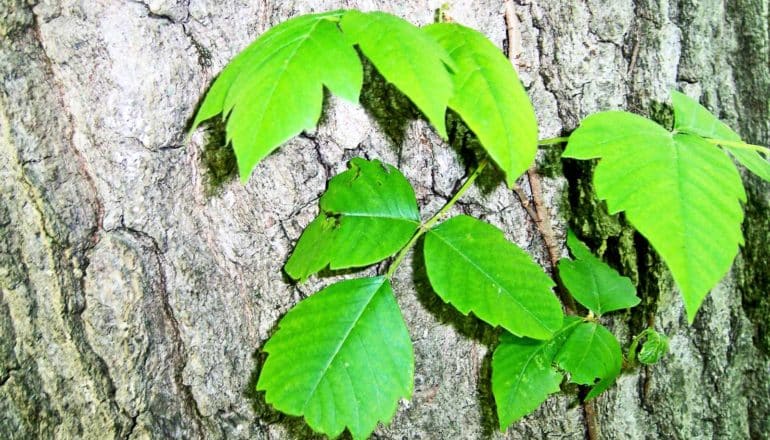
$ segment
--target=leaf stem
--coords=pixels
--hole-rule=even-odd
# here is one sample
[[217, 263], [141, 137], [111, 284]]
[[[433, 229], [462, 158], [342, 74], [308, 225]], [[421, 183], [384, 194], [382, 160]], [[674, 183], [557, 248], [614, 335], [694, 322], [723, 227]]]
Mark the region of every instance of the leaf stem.
[[447, 203], [435, 214], [420, 226], [409, 241], [401, 250], [389, 267], [385, 275], [389, 280], [393, 275], [410, 249], [414, 246], [418, 239], [423, 235], [451, 209], [459, 199], [471, 186], [481, 173], [488, 163], [488, 159], [483, 159], [462, 185]]
[[758, 145], [750, 144], [740, 141], [734, 141], [719, 139], [707, 138], [703, 138], [708, 142], [713, 144], [742, 149], [748, 150], [755, 151], [762, 153], [766, 156], [770, 156], [770, 148]]
[[569, 139], [569, 136], [565, 136], [561, 137], [557, 137], [544, 139], [538, 141], [538, 146], [549, 146], [558, 144], [567, 143]]

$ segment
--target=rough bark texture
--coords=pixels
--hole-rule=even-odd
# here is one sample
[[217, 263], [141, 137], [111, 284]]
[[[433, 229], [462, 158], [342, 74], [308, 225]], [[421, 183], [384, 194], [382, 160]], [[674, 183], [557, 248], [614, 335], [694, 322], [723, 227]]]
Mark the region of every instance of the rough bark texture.
[[[375, 77], [365, 98], [367, 109], [331, 100], [319, 130], [295, 139], [260, 164], [246, 187], [232, 178], [232, 157], [201, 133], [184, 145], [186, 126], [210, 81], [235, 53], [271, 26], [300, 13], [337, 8], [383, 9], [420, 24], [430, 23], [441, 2], [180, 0], [116, 1], [52, 0], [33, 5], [23, 0], [0, 0], [0, 423], [1, 438], [306, 438], [314, 436], [302, 421], [275, 413], [252, 390], [260, 359], [259, 348], [290, 306], [332, 280], [325, 276], [300, 286], [289, 283], [280, 270], [301, 230], [316, 213], [316, 201], [329, 177], [345, 168], [346, 159], [359, 155], [380, 158], [401, 167], [415, 186], [424, 214], [435, 212], [466, 172], [455, 150], [444, 145], [424, 122], [405, 119], [412, 111]], [[561, 240], [568, 222], [638, 283], [645, 305], [608, 322], [624, 344], [649, 323], [671, 336], [671, 353], [657, 366], [630, 372], [596, 402], [601, 438], [768, 438], [770, 430], [770, 338], [768, 330], [770, 271], [770, 202], [767, 185], [747, 175], [746, 244], [730, 275], [713, 291], [692, 327], [687, 325], [681, 301], [655, 255], [623, 222], [607, 217], [592, 199], [588, 165], [560, 161], [547, 151], [540, 157], [546, 195]], [[663, 120], [671, 116], [664, 103], [672, 86], [696, 95], [751, 142], [770, 144], [770, 44], [767, 0], [654, 0], [586, 1], [534, 0], [517, 3], [523, 38], [522, 77], [537, 110], [542, 138], [569, 132], [589, 113], [610, 108], [630, 109]], [[377, 430], [377, 438], [585, 438], [584, 412], [573, 394], [555, 398], [504, 434], [498, 432], [488, 382], [494, 330], [445, 306], [427, 287], [419, 260], [401, 268], [394, 285], [412, 335], [416, 353], [415, 393], [411, 402], [403, 403], [392, 424]], [[511, 238], [547, 264], [542, 242], [516, 197], [489, 174], [485, 192], [474, 189], [457, 208], [503, 227]], [[506, 45], [502, 5], [491, 1], [450, 0], [448, 14], [457, 21], [481, 30], [502, 48]], [[384, 108], [402, 116], [385, 119]]]

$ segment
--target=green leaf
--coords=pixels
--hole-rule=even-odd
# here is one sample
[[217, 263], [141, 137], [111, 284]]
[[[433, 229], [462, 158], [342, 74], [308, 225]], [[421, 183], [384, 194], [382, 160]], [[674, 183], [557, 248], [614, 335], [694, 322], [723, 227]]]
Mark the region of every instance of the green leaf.
[[347, 427], [354, 439], [365, 439], [372, 433], [378, 421], [387, 422], [393, 417], [400, 398], [410, 398], [413, 390], [414, 359], [410, 337], [393, 295], [389, 281], [382, 277], [343, 281], [332, 285], [299, 303], [281, 320], [277, 331], [263, 347], [268, 356], [259, 376], [257, 390], [266, 391], [265, 400], [283, 413], [304, 417], [310, 427], [333, 438], [337, 436]]
[[493, 226], [463, 214], [446, 221], [428, 232], [424, 244], [425, 266], [431, 284], [439, 296], [465, 314], [472, 312], [481, 319], [492, 325], [498, 325], [518, 336], [526, 336], [538, 339], [549, 339], [562, 325], [563, 315], [560, 304], [552, 290], [554, 283], [530, 257], [517, 246], [507, 240], [502, 232]]
[[452, 61], [443, 48], [418, 28], [401, 18], [382, 12], [364, 13], [352, 10], [345, 13], [341, 20], [340, 25], [346, 35], [351, 38], [387, 81], [391, 82], [409, 98], [421, 110], [443, 138], [447, 138], [445, 123], [445, 116], [447, 104], [452, 93], [452, 81], [445, 65], [452, 66]]
[[193, 130], [203, 121], [221, 113], [227, 120], [226, 133], [227, 141], [232, 143], [238, 163], [241, 180], [245, 182], [258, 162], [283, 143], [303, 131], [314, 128], [321, 114], [323, 97], [323, 86], [328, 87], [331, 92], [349, 100], [357, 102], [362, 83], [363, 71], [357, 52], [332, 19], [342, 14], [339, 10], [331, 13], [305, 15], [289, 20], [269, 30], [233, 59], [217, 78], [205, 98], [193, 124]]
[[582, 320], [576, 317], [566, 316], [562, 327], [551, 340], [543, 341], [517, 337], [503, 332], [500, 343], [495, 350], [492, 360], [492, 390], [495, 398], [501, 432], [514, 422], [533, 411], [545, 401], [549, 395], [559, 391], [563, 374], [553, 368], [553, 361], [567, 336]]
[[[722, 122], [707, 109], [695, 100], [678, 91], [672, 91], [672, 101], [675, 118], [674, 126], [677, 131], [694, 134], [701, 136], [718, 140], [735, 141], [741, 141], [740, 136], [728, 126]], [[753, 173], [770, 183], [770, 163], [757, 152], [740, 148], [722, 145], [732, 156]]]
[[321, 213], [304, 231], [285, 267], [286, 272], [294, 279], [304, 279], [328, 266], [332, 269], [366, 266], [382, 260], [399, 251], [409, 240], [419, 226], [420, 218], [414, 191], [404, 176], [393, 166], [384, 164], [377, 160], [370, 161], [355, 157], [349, 163], [349, 169], [331, 179], [326, 192], [320, 199]]
[[672, 90], [671, 94], [672, 104], [674, 112], [674, 129], [680, 132], [693, 134], [708, 138], [739, 141], [741, 140], [740, 136], [716, 117], [707, 109], [695, 100], [680, 92]]
[[624, 210], [627, 218], [652, 245], [667, 264], [682, 293], [690, 323], [708, 293], [729, 270], [743, 240], [741, 230], [743, 215], [741, 204], [746, 198], [739, 174], [724, 152], [701, 138], [690, 134], [672, 134], [650, 120], [625, 112], [603, 112], [587, 117], [570, 137], [564, 156], [577, 159], [601, 158], [594, 174], [594, 185], [598, 197], [607, 201], [608, 211], [613, 214]]
[[[651, 365], [659, 362], [668, 350], [668, 337], [655, 331], [653, 328], [646, 328], [640, 335], [636, 337], [629, 350], [631, 361], [635, 358], [641, 363]], [[638, 340], [645, 338], [641, 348], [637, 354], [636, 352], [638, 341]]]
[[478, 138], [484, 148], [505, 173], [508, 186], [512, 187], [518, 177], [533, 164], [537, 150], [538, 129], [533, 107], [512, 65], [499, 49], [482, 34], [472, 29], [453, 23], [440, 23], [424, 27], [425, 32], [433, 38], [448, 52], [456, 67], [453, 73], [454, 92], [449, 102], [449, 107], [458, 113]]
[[585, 399], [592, 399], [611, 386], [620, 373], [622, 365], [622, 354], [620, 346], [614, 335], [604, 327], [594, 322], [585, 322], [575, 328], [564, 343], [556, 358], [559, 367], [570, 373], [570, 382], [586, 385], [594, 385]]
[[741, 164], [754, 174], [766, 181], [770, 183], [770, 162], [761, 156], [759, 152], [738, 148], [731, 147], [722, 145], [722, 147], [728, 151]]
[[593, 312], [598, 315], [617, 310], [629, 308], [638, 305], [640, 300], [636, 295], [635, 287], [629, 278], [621, 276], [615, 270], [593, 255], [589, 249], [575, 236], [573, 232], [568, 231], [567, 244], [576, 260], [564, 258], [558, 263], [559, 275], [565, 286], [578, 302]]

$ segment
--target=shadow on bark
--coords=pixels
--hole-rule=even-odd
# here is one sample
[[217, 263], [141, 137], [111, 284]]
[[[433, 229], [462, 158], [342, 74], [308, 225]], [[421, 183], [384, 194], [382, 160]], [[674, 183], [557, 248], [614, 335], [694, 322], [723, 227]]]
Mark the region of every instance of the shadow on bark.
[[[252, 373], [245, 390], [244, 395], [252, 402], [252, 406], [255, 413], [255, 422], [263, 426], [280, 425], [288, 434], [288, 438], [308, 440], [324, 440], [326, 437], [313, 431], [305, 422], [302, 417], [291, 416], [281, 413], [265, 401], [265, 393], [256, 390], [259, 375], [264, 364], [267, 358], [267, 353], [262, 352], [261, 346], [255, 353], [253, 357], [256, 365]], [[346, 431], [338, 438], [342, 440], [350, 440], [349, 433]], [[277, 329], [277, 325], [273, 330]]]
[[452, 306], [441, 299], [431, 287], [425, 267], [423, 250], [424, 240], [420, 239], [415, 246], [412, 260], [413, 282], [417, 298], [425, 309], [429, 311], [439, 322], [451, 325], [458, 333], [487, 347], [487, 352], [481, 362], [477, 379], [476, 388], [480, 405], [480, 424], [483, 429], [483, 438], [492, 438], [499, 425], [496, 415], [496, 409], [491, 387], [491, 363], [493, 350], [497, 343], [499, 331], [480, 320], [471, 314], [465, 316]]
[[391, 142], [396, 150], [400, 149], [405, 140], [407, 126], [411, 121], [421, 118], [422, 114], [412, 102], [393, 85], [386, 80], [366, 58], [361, 56], [363, 66], [364, 78], [360, 99], [360, 103], [369, 115], [375, 120], [379, 127]]

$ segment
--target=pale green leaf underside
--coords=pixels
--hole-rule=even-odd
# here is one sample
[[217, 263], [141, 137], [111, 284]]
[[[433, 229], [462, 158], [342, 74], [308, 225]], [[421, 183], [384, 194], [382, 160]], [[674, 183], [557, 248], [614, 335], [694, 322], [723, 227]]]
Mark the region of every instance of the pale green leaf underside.
[[257, 163], [283, 143], [303, 131], [314, 128], [321, 114], [323, 97], [323, 86], [327, 86], [331, 92], [351, 101], [357, 102], [362, 83], [363, 74], [360, 60], [352, 44], [347, 40], [331, 17], [339, 16], [341, 12], [305, 15], [277, 25], [259, 38], [231, 61], [214, 82], [196, 116], [193, 129], [201, 122], [221, 113], [227, 120], [227, 141], [232, 142], [242, 182], [246, 180]]
[[547, 399], [549, 395], [559, 391], [563, 375], [553, 367], [553, 361], [567, 336], [581, 320], [575, 317], [566, 316], [562, 327], [553, 339], [545, 341], [518, 337], [505, 333], [501, 337], [500, 343], [495, 350], [492, 360], [492, 389], [496, 404], [501, 432], [514, 422], [533, 411]]
[[453, 23], [441, 23], [428, 26], [423, 30], [433, 38], [448, 52], [456, 67], [453, 73], [454, 91], [448, 106], [458, 113], [478, 138], [481, 144], [491, 157], [505, 173], [508, 186], [513, 186], [517, 178], [532, 165], [537, 149], [537, 124], [533, 107], [510, 61], [482, 34], [472, 29]]
[[761, 156], [759, 152], [725, 146], [721, 146], [725, 149], [728, 150], [730, 154], [751, 172], [764, 180], [770, 183], [770, 161]]
[[494, 326], [500, 326], [517, 336], [526, 336], [538, 339], [548, 339], [561, 327], [563, 316], [560, 304], [552, 290], [554, 283], [530, 257], [516, 245], [508, 241], [500, 230], [493, 226], [471, 217], [462, 215], [448, 220], [428, 232], [424, 244], [425, 266], [431, 284], [438, 295], [465, 314], [472, 312], [481, 319]]
[[401, 249], [411, 237], [419, 226], [420, 219], [414, 191], [404, 176], [393, 166], [384, 164], [379, 161], [355, 158], [350, 161], [348, 170], [329, 180], [328, 188], [320, 200], [320, 214], [304, 231], [285, 267], [286, 272], [294, 279], [304, 279], [328, 266], [332, 269], [338, 269], [365, 266], [383, 260]]
[[347, 427], [354, 439], [366, 439], [380, 421], [386, 422], [393, 418], [400, 398], [410, 398], [413, 390], [414, 359], [411, 341], [388, 281], [381, 277], [342, 281], [332, 285], [299, 303], [281, 320], [277, 331], [263, 347], [268, 356], [260, 374], [257, 389], [266, 391], [265, 401], [286, 414], [304, 417], [310, 427], [333, 438], [339, 435]]
[[717, 147], [696, 136], [688, 134], [672, 134], [650, 120], [625, 112], [604, 112], [587, 117], [570, 137], [564, 156], [577, 159], [601, 158], [593, 176], [597, 197], [606, 200], [610, 214], [625, 211], [627, 219], [645, 236], [667, 264], [683, 295], [690, 323], [706, 295], [728, 271], [743, 240], [741, 230], [743, 215], [740, 202], [747, 200], [740, 177], [730, 159]]
[[443, 138], [447, 138], [445, 123], [445, 115], [448, 102], [452, 92], [452, 81], [446, 65], [452, 66], [452, 61], [443, 48], [414, 25], [398, 17], [382, 12], [365, 13], [353, 10], [345, 13], [340, 24], [345, 34], [351, 38], [387, 81], [393, 84], [419, 108]]
[[576, 300], [581, 304], [598, 315], [613, 311], [632, 307], [638, 305], [640, 300], [636, 295], [635, 287], [629, 278], [621, 276], [615, 270], [593, 255], [590, 251], [570, 230], [566, 242], [576, 260], [564, 258], [558, 263], [559, 275], [565, 286]]
[[741, 141], [740, 136], [716, 117], [707, 109], [695, 100], [680, 92], [676, 91], [672, 91], [671, 96], [674, 113], [674, 129], [680, 132], [693, 134], [708, 138], [736, 141]]
[[620, 346], [615, 336], [604, 327], [594, 322], [586, 322], [577, 326], [570, 334], [562, 346], [555, 360], [559, 367], [570, 373], [570, 382], [586, 385], [594, 385], [585, 399], [592, 399], [611, 386], [620, 373], [622, 365], [622, 354]]
[[[677, 91], [672, 91], [672, 101], [675, 117], [675, 129], [681, 132], [694, 134], [704, 137], [720, 140], [741, 141], [740, 136], [728, 126], [722, 122], [707, 109], [695, 100]], [[730, 152], [730, 154], [750, 171], [770, 183], [770, 162], [757, 152], [723, 145], [722, 147]]]

